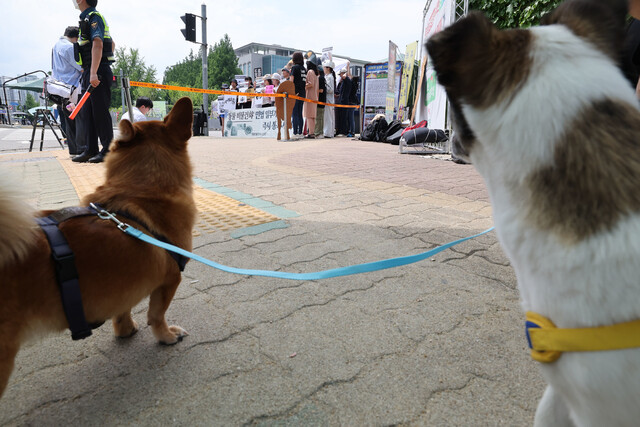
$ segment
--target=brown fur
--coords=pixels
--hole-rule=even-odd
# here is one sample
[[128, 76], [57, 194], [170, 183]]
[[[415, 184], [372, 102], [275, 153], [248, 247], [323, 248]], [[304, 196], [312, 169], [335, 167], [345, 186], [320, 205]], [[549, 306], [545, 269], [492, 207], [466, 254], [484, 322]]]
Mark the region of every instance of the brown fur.
[[[145, 224], [129, 223], [136, 228], [161, 234], [177, 246], [192, 250], [192, 232], [196, 211], [192, 191], [192, 170], [187, 151], [187, 142], [191, 135], [193, 108], [189, 98], [181, 98], [165, 120], [134, 123], [120, 121], [121, 138], [113, 142], [111, 151], [106, 158], [107, 177], [104, 183], [82, 201], [85, 206], [90, 202], [100, 203], [109, 211], [123, 211], [141, 220]], [[116, 336], [127, 337], [137, 332], [137, 325], [131, 316], [131, 308], [150, 295], [148, 322], [157, 340], [165, 344], [174, 344], [187, 333], [181, 327], [167, 325], [164, 315], [181, 280], [178, 264], [164, 250], [139, 241], [124, 234], [110, 221], [91, 216], [70, 219], [59, 226], [75, 254], [86, 320], [91, 323], [112, 319]], [[68, 327], [62, 307], [49, 247], [43, 233], [39, 232], [26, 255], [17, 262], [3, 265], [0, 259], [1, 295], [0, 322], [0, 397], [6, 386], [20, 345], [35, 332], [61, 331]]]
[[[291, 119], [293, 110], [296, 100], [289, 98], [286, 104], [287, 107], [285, 112], [284, 105], [284, 98], [279, 97], [275, 98], [276, 112], [278, 124], [278, 133], [277, 140], [281, 140], [281, 124], [284, 120], [286, 124], [285, 130], [286, 134], [286, 140], [290, 139], [289, 131], [292, 127]], [[287, 93], [291, 95], [295, 95], [295, 90], [294, 83], [290, 81], [283, 81], [278, 88], [277, 93]]]
[[[478, 108], [486, 108], [502, 101], [516, 93], [518, 87], [524, 83], [531, 70], [531, 59], [529, 55], [531, 36], [529, 32], [522, 30], [512, 30], [500, 31], [480, 12], [473, 12], [446, 29], [432, 36], [427, 43], [428, 52], [435, 65], [439, 83], [444, 86], [450, 98]], [[502, 65], [499, 67], [492, 66], [497, 63]]]
[[[426, 46], [438, 77], [438, 82], [445, 87], [450, 103], [455, 135], [454, 141], [456, 145], [455, 150], [458, 154], [468, 155], [477, 138], [469, 126], [460, 106], [462, 102], [478, 108], [485, 108], [515, 95], [519, 86], [525, 82], [531, 70], [531, 60], [528, 54], [531, 37], [529, 32], [521, 30], [513, 30], [499, 31], [481, 12], [471, 12], [468, 16], [430, 38]], [[495, 63], [504, 64], [500, 67], [493, 67]]]
[[548, 25], [559, 24], [567, 26], [576, 35], [587, 40], [620, 65], [622, 57], [624, 42], [626, 34], [624, 30], [626, 17], [628, 9], [626, 0], [608, 0], [604, 2], [600, 0], [570, 0], [564, 2], [541, 20], [541, 25]]
[[640, 152], [637, 147], [640, 130], [640, 115], [634, 106], [609, 100], [605, 100], [590, 105], [567, 127], [568, 131], [556, 147], [554, 164], [538, 171], [528, 178], [533, 199], [529, 211], [529, 218], [543, 229], [553, 231], [572, 244], [601, 231], [609, 231], [623, 215], [640, 212], [640, 195], [637, 178], [640, 170]]

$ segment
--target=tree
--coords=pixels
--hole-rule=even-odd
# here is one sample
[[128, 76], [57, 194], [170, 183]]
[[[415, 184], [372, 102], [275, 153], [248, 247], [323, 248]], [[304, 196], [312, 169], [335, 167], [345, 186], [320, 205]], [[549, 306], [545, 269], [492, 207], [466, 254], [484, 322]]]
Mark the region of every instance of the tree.
[[172, 66], [166, 68], [163, 80], [163, 84], [176, 83], [181, 86], [194, 87], [202, 87], [202, 61], [200, 53], [194, 55], [193, 49], [189, 55], [183, 60]]
[[229, 83], [234, 76], [243, 72], [238, 67], [238, 60], [229, 37], [226, 33], [223, 38], [210, 49], [208, 57], [208, 65], [209, 77], [208, 82], [210, 88], [220, 89], [222, 84]]
[[25, 111], [27, 111], [32, 108], [39, 106], [35, 99], [31, 93], [27, 93], [27, 94], [25, 102]]
[[[237, 65], [238, 60], [233, 49], [229, 36], [225, 33], [224, 37], [211, 48], [209, 50], [207, 58], [208, 62], [208, 87], [212, 89], [220, 89], [224, 83], [228, 83], [236, 74], [240, 74], [241, 72]], [[196, 88], [202, 88], [202, 58], [201, 53], [195, 54], [192, 50], [187, 58], [176, 64], [166, 68], [162, 84]], [[202, 104], [202, 94], [198, 94], [190, 92], [181, 92], [177, 93], [168, 90], [166, 94], [166, 99], [171, 102], [175, 102], [180, 96], [189, 96], [193, 101], [195, 106]], [[216, 99], [217, 95], [209, 95], [210, 100]]]
[[[202, 60], [200, 54], [196, 55], [191, 51], [188, 57], [176, 64], [167, 68], [164, 75], [163, 84], [168, 85], [196, 88], [202, 88]], [[166, 100], [173, 104], [180, 98], [184, 96], [190, 97], [195, 106], [202, 105], [203, 99], [202, 93], [189, 92], [183, 91], [172, 91], [166, 90], [164, 94]]]
[[[121, 47], [116, 50], [115, 55], [116, 60], [114, 66], [112, 67], [114, 76], [118, 79], [121, 71], [132, 81], [156, 83], [156, 71], [155, 67], [146, 65], [144, 59], [140, 54], [138, 49], [129, 48], [127, 53], [126, 47]], [[131, 87], [130, 91], [133, 103], [139, 97], [144, 96], [148, 97], [152, 100], [160, 100], [164, 98], [161, 90], [151, 88]], [[112, 92], [111, 108], [120, 108], [122, 104], [121, 91], [115, 88]]]
[[506, 0], [469, 0], [469, 10], [479, 10], [483, 12], [500, 28], [506, 28], [527, 27], [539, 24], [540, 18], [560, 4], [562, 0], [540, 0], [520, 1]]
[[[203, 104], [203, 94], [199, 93], [184, 91], [166, 90], [164, 95], [166, 100], [171, 104], [175, 104], [177, 100], [183, 97], [189, 97], [192, 101], [193, 105], [197, 107]], [[165, 85], [181, 86], [185, 86], [176, 82], [166, 82]], [[193, 87], [191, 86], [186, 86], [187, 87]]]

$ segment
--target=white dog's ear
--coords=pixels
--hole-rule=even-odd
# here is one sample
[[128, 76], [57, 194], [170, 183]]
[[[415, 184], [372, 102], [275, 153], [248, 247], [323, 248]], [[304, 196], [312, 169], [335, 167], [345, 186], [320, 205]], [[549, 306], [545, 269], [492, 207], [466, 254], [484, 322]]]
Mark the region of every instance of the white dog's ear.
[[625, 24], [628, 11], [628, 2], [624, 0], [568, 0], [558, 6], [554, 11], [543, 17], [541, 21], [541, 25], [551, 25], [558, 24], [566, 26], [576, 35], [587, 40], [617, 63], [621, 62], [622, 54], [626, 35]]
[[466, 17], [431, 37], [426, 45], [440, 84], [445, 87], [450, 98], [461, 103], [481, 108], [489, 106], [507, 97], [512, 96], [515, 90], [529, 74], [531, 63], [530, 51], [531, 33], [526, 30], [514, 30], [500, 31], [481, 12], [472, 12]]

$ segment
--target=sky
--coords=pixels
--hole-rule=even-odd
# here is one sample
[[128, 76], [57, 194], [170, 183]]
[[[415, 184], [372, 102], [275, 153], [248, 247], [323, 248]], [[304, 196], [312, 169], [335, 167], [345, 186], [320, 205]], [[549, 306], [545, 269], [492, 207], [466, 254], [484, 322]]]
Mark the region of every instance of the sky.
[[[333, 47], [333, 54], [372, 62], [388, 57], [389, 40], [393, 41], [404, 54], [406, 44], [420, 40], [425, 0], [365, 0], [279, 1], [162, 0], [99, 0], [97, 9], [106, 19], [117, 47], [137, 48], [148, 66], [155, 66], [159, 83], [162, 79], [165, 68], [183, 60], [191, 50], [198, 51], [200, 45], [185, 41], [180, 30], [185, 27], [180, 17], [186, 13], [201, 15], [201, 4], [207, 5], [207, 41], [211, 46], [227, 33], [235, 49], [252, 42], [281, 45], [285, 47], [320, 53], [324, 47]], [[51, 71], [51, 49], [68, 25], [77, 25], [79, 12], [73, 6], [74, 0], [0, 0], [0, 75], [13, 77], [36, 70]], [[197, 40], [200, 41], [201, 20], [197, 19]]]

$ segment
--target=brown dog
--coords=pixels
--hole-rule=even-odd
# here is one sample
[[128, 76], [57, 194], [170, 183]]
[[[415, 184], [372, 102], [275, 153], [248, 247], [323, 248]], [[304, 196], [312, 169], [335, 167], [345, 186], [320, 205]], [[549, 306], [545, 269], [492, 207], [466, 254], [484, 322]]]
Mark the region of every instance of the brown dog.
[[[98, 203], [111, 212], [118, 212], [136, 220], [119, 218], [141, 231], [163, 236], [173, 244], [187, 250], [192, 249], [192, 232], [196, 211], [193, 195], [192, 168], [187, 151], [187, 143], [191, 135], [193, 108], [189, 98], [181, 98], [164, 121], [151, 121], [132, 124], [124, 119], [120, 124], [121, 137], [112, 143], [110, 152], [106, 159], [106, 180], [94, 193], [84, 198], [81, 204]], [[88, 323], [98, 323], [111, 318], [116, 337], [132, 336], [139, 328], [131, 316], [131, 308], [150, 295], [148, 322], [159, 343], [174, 344], [187, 334], [181, 327], [167, 325], [165, 313], [181, 280], [180, 267], [167, 251], [134, 239], [120, 231], [113, 222], [94, 216], [83, 216], [70, 219], [60, 224], [60, 228], [74, 253], [85, 316]], [[24, 341], [44, 332], [60, 331], [68, 327], [62, 305], [49, 245], [42, 231], [35, 223], [29, 209], [14, 198], [10, 188], [0, 184], [0, 278], [0, 397], [4, 391], [13, 368], [15, 356]], [[36, 216], [46, 216], [51, 212], [42, 212]]]

